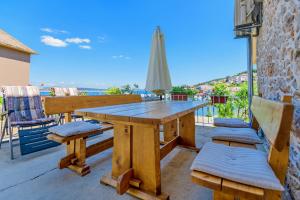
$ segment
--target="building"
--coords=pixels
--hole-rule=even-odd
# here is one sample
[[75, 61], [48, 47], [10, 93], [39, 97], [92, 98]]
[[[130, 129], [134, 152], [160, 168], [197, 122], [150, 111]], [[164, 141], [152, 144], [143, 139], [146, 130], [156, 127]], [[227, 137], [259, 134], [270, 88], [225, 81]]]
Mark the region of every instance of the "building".
[[36, 52], [31, 49], [10, 35], [1, 29], [0, 30], [0, 85], [29, 85], [30, 75], [30, 59], [32, 54], [36, 54]]

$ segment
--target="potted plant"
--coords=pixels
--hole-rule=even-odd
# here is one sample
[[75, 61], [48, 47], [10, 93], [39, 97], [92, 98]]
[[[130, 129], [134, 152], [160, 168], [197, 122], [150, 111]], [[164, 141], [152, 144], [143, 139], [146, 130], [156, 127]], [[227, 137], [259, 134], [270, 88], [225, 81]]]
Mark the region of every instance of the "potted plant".
[[176, 86], [174, 87], [173, 87], [170, 93], [171, 93], [171, 99], [175, 101], [187, 101], [189, 96], [193, 96], [198, 93], [195, 89], [187, 88], [183, 86]]
[[220, 103], [220, 104], [224, 104], [226, 103], [228, 99], [228, 94], [229, 96], [230, 92], [228, 88], [225, 84], [219, 83], [221, 84], [216, 84], [214, 87], [213, 92], [211, 96], [211, 100], [213, 104]]

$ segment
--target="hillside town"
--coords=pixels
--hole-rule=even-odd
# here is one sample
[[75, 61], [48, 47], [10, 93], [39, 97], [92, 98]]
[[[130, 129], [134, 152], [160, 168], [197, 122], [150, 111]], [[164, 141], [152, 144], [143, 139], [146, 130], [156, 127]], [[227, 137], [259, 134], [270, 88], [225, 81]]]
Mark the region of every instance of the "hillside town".
[[[241, 83], [242, 84], [248, 82], [248, 79], [247, 72], [242, 72], [231, 76], [227, 76], [222, 78], [216, 79], [194, 85], [193, 87], [198, 90], [200, 95], [204, 95], [211, 94], [215, 85], [223, 83], [224, 84], [229, 87], [230, 92], [234, 93], [240, 90]], [[254, 82], [258, 81], [257, 80], [257, 76], [256, 71], [254, 71], [253, 76]]]

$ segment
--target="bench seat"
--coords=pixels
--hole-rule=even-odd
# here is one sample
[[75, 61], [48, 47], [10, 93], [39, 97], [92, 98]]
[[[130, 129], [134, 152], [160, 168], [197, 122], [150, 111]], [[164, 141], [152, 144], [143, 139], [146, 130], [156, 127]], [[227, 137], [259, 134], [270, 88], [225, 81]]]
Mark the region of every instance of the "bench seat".
[[258, 136], [256, 130], [255, 130], [251, 128], [237, 128], [221, 127], [217, 127], [212, 130], [211, 135], [213, 140], [221, 140], [226, 141], [243, 143], [248, 144], [260, 144], [263, 142], [262, 141]]
[[238, 147], [231, 147], [220, 144], [210, 143], [205, 144], [201, 151], [197, 156], [192, 165], [191, 170], [203, 172], [208, 174], [212, 174], [217, 177], [223, 178], [228, 180], [243, 184], [261, 188], [271, 190], [283, 191], [284, 189], [279, 180], [274, 173], [268, 162], [267, 158], [267, 154], [261, 151], [250, 149]]

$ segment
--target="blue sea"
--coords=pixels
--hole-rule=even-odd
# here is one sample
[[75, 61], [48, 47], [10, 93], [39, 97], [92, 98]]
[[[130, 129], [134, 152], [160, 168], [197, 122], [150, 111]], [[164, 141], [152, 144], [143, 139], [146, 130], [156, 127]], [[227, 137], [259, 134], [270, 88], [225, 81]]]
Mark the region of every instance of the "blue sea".
[[[94, 96], [105, 95], [105, 93], [106, 89], [79, 89], [80, 92], [86, 92], [88, 96]], [[138, 90], [134, 90], [133, 94], [138, 94], [143, 96], [152, 95], [152, 93], [142, 89], [136, 89]], [[49, 96], [50, 94], [50, 93], [49, 89], [44, 89], [46, 90], [41, 90], [41, 93], [40, 91], [41, 96]]]

